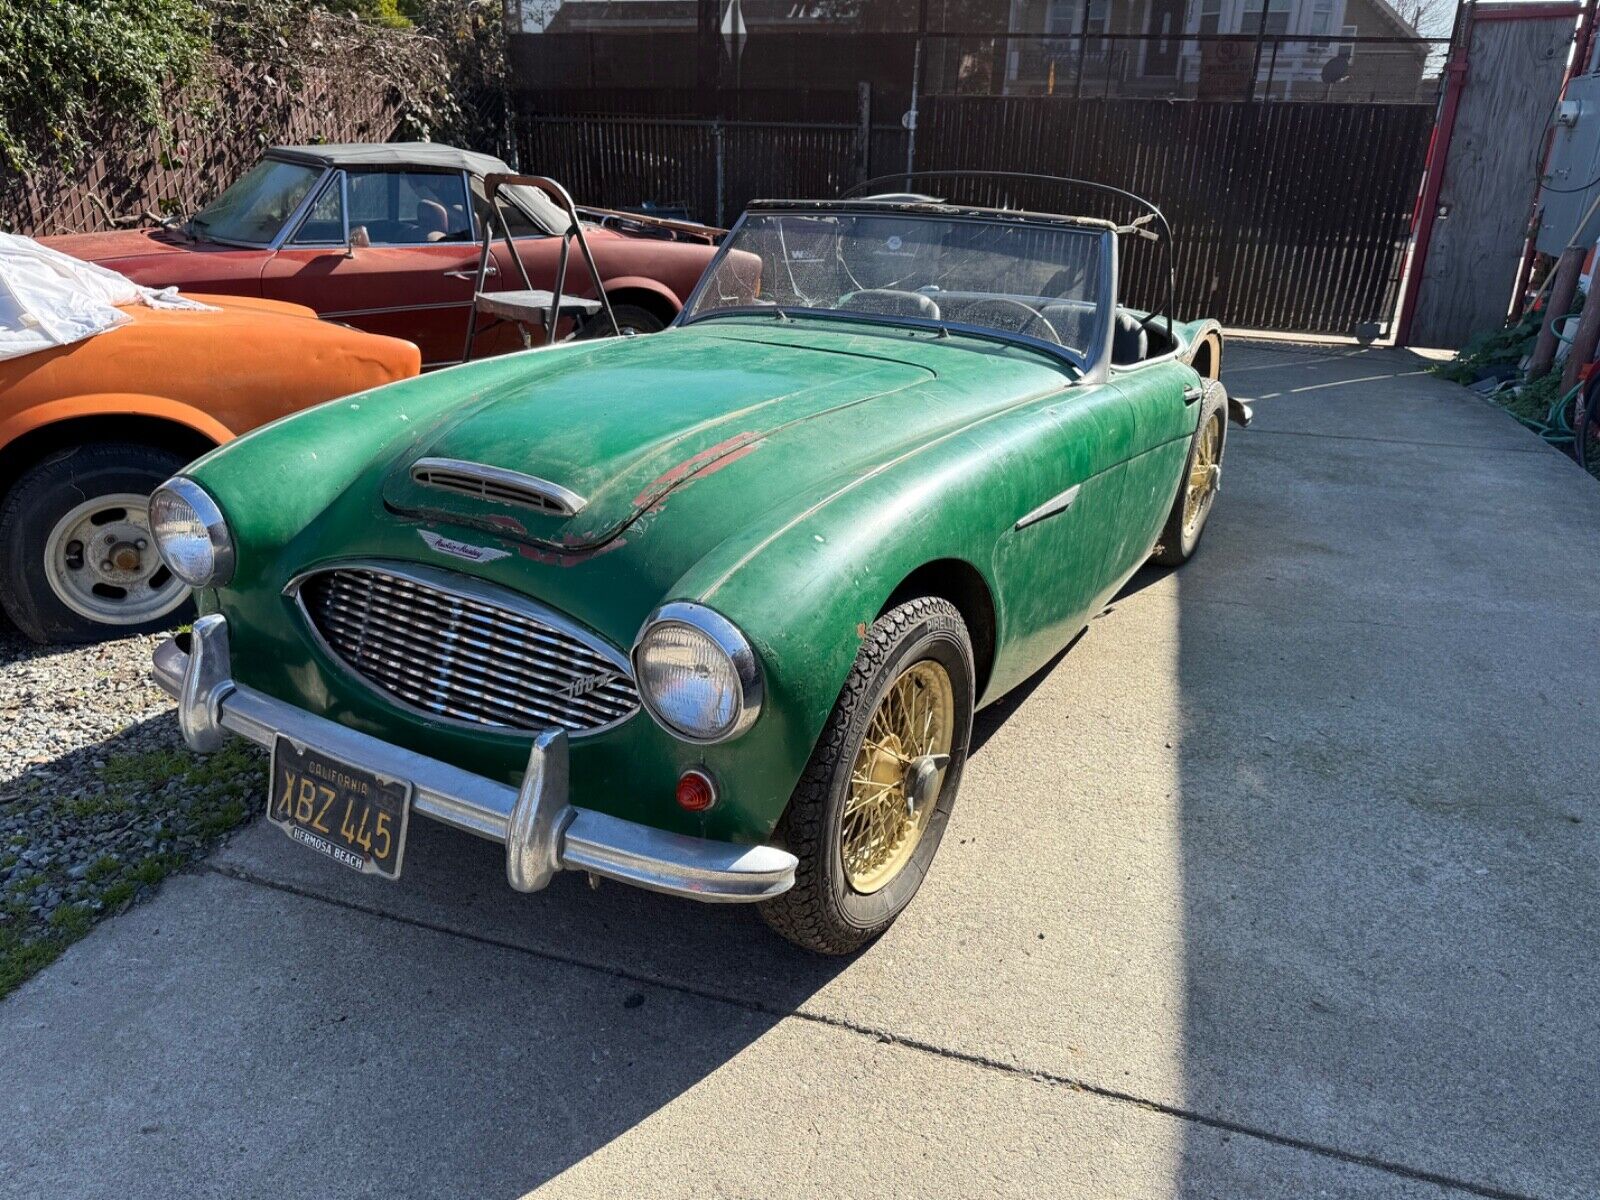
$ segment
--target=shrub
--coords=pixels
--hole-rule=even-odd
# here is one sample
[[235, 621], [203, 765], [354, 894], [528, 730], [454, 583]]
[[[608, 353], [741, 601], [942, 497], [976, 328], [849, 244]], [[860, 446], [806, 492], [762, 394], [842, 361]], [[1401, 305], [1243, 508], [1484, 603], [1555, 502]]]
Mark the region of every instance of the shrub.
[[27, 172], [47, 153], [75, 159], [89, 143], [97, 114], [111, 110], [155, 126], [164, 124], [163, 98], [167, 88], [188, 82], [203, 61], [209, 46], [209, 15], [196, 0], [31, 0], [25, 3], [0, 3], [0, 157], [14, 171]]

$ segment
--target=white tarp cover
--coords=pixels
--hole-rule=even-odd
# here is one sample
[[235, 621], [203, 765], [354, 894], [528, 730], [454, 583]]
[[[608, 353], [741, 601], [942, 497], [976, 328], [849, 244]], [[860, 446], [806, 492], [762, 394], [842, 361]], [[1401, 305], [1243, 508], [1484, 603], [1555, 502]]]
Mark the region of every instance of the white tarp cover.
[[157, 308], [217, 311], [210, 306], [179, 297], [175, 288], [156, 290], [137, 285], [120, 274], [44, 246], [29, 238], [0, 232], [0, 361], [79, 341], [129, 321], [120, 306], [142, 303]]

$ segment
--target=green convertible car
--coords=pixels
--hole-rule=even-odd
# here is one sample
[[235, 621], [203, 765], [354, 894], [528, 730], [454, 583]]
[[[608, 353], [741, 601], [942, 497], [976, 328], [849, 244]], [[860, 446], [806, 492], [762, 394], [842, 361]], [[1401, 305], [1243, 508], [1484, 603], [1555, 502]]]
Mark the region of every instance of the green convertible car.
[[[290, 417], [208, 454], [155, 493], [151, 521], [166, 564], [196, 589], [201, 618], [155, 653], [155, 678], [176, 697], [187, 743], [203, 752], [236, 733], [273, 751], [266, 815], [296, 841], [360, 872], [399, 877], [410, 819], [418, 814], [504, 844], [510, 886], [532, 892], [566, 869], [705, 901], [757, 902], [775, 930], [813, 951], [848, 953], [888, 928], [927, 874], [956, 801], [975, 712], [1047, 663], [1146, 560], [1178, 565], [1195, 550], [1217, 492], [1227, 421], [1250, 415], [1216, 383], [1223, 342], [1214, 322], [1185, 323], [1118, 305], [1119, 261], [1170, 236], [1153, 207], [1123, 223], [904, 194], [817, 202], [755, 202], [740, 219], [672, 328], [647, 337], [567, 342], [396, 383]], [[1159, 288], [1171, 299], [1170, 246]]]

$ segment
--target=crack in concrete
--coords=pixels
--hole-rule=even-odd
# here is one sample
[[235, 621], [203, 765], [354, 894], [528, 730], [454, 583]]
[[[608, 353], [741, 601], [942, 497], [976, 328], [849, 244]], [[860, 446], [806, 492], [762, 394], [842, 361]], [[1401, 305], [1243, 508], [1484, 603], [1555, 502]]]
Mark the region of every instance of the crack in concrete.
[[435, 933], [721, 1004], [765, 1016], [797, 1019], [926, 1053], [944, 1059], [1068, 1089], [1212, 1129], [1246, 1137], [1269, 1144], [1492, 1200], [1539, 1200], [1531, 1195], [1462, 1179], [1397, 1162], [1251, 1126], [1048, 1071], [1030, 1069], [973, 1052], [961, 1050], [835, 1016], [779, 1006], [571, 954], [531, 947], [347, 900], [330, 897], [293, 884], [273, 880], [230, 865], [208, 862], [200, 864], [203, 871], [237, 882], [259, 886], [304, 899]]

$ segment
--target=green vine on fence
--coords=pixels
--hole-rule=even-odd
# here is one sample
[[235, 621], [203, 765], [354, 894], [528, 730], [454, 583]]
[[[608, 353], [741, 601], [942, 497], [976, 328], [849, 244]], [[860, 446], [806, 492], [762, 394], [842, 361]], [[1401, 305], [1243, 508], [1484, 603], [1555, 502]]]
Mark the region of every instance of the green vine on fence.
[[165, 125], [164, 100], [169, 90], [187, 82], [202, 65], [209, 48], [210, 13], [195, 0], [35, 0], [29, 3], [0, 3], [0, 157], [10, 169], [25, 173], [47, 157], [74, 160], [88, 146], [99, 114], [115, 111], [145, 125]]
[[37, 0], [12, 4], [0, 0], [0, 164], [23, 175], [46, 165], [71, 164], [82, 158], [109, 123], [168, 131], [177, 106], [204, 89], [188, 90], [220, 61], [247, 67], [292, 90], [308, 68], [352, 68], [381, 81], [390, 93], [399, 122], [410, 136], [422, 137], [456, 123], [460, 114], [450, 87], [451, 61], [446, 45], [413, 24], [412, 16], [459, 8], [462, 0]]

